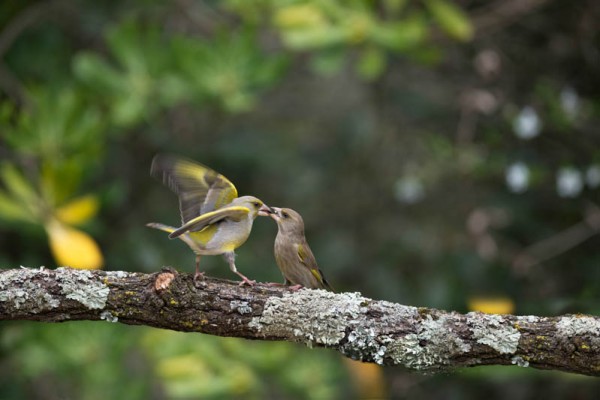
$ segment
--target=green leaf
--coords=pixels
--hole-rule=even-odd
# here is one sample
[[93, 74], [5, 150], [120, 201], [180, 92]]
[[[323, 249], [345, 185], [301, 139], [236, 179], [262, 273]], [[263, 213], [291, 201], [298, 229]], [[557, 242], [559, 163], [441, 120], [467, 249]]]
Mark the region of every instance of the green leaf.
[[346, 57], [346, 53], [341, 50], [332, 50], [330, 51], [326, 51], [314, 54], [311, 60], [311, 66], [314, 71], [319, 74], [326, 76], [330, 76], [336, 73], [341, 69], [344, 64]]
[[361, 54], [358, 64], [357, 68], [360, 75], [364, 78], [368, 80], [372, 80], [380, 76], [384, 70], [386, 65], [386, 60], [384, 52], [380, 48], [374, 47], [370, 47]]
[[38, 213], [39, 211], [38, 203], [39, 197], [31, 185], [17, 169], [16, 167], [9, 163], [5, 163], [0, 166], [0, 176], [9, 193], [14, 200], [19, 203], [21, 208], [29, 215]]
[[30, 212], [23, 206], [23, 204], [10, 197], [6, 194], [0, 191], [0, 217], [6, 220], [13, 221], [35, 222], [35, 220], [32, 216]]
[[317, 28], [295, 29], [287, 30], [282, 33], [282, 41], [290, 48], [296, 50], [307, 50], [333, 46], [345, 43], [347, 36], [347, 32], [343, 27], [335, 26], [326, 26]]
[[473, 27], [468, 17], [464, 12], [464, 11], [449, 1], [441, 0], [426, 0], [426, 4], [431, 13], [442, 29], [452, 37], [459, 40], [465, 41], [472, 40], [474, 32]]
[[187, 85], [187, 95], [198, 103], [211, 99], [230, 112], [238, 112], [247, 110], [254, 105], [257, 92], [273, 83], [286, 63], [286, 58], [266, 54], [258, 47], [256, 34], [250, 29], [242, 32], [221, 32], [209, 41], [179, 37], [173, 39], [172, 53], [174, 57], [174, 61], [179, 70], [181, 78]]
[[392, 13], [395, 14], [399, 12], [405, 8], [407, 4], [408, 0], [384, 0], [383, 3], [387, 11]]
[[76, 76], [91, 87], [99, 91], [112, 91], [119, 90], [123, 83], [122, 76], [96, 54], [83, 52], [75, 57], [73, 64], [73, 69]]
[[427, 25], [425, 20], [421, 14], [416, 13], [411, 16], [399, 22], [375, 25], [372, 30], [371, 37], [375, 43], [395, 51], [403, 52], [414, 48], [422, 44], [426, 37], [427, 31]]

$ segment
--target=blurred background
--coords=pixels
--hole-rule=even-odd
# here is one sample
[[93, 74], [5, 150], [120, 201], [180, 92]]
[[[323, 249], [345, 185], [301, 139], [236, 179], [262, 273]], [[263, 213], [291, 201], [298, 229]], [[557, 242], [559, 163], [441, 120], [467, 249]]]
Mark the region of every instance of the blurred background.
[[[176, 196], [148, 174], [152, 157], [159, 152], [175, 153], [200, 161], [228, 177], [242, 194], [253, 194], [270, 205], [292, 207], [304, 216], [308, 240], [324, 273], [337, 291], [358, 291], [371, 298], [448, 310], [547, 315], [600, 312], [600, 31], [600, 3], [594, 0], [417, 0], [345, 1], [339, 0], [177, 1], [5, 0], [0, 3], [0, 264], [1, 268], [71, 266], [152, 273], [167, 265], [192, 273], [195, 255], [180, 241], [169, 241], [164, 233], [146, 228], [146, 222], [180, 223]], [[596, 379], [516, 367], [490, 367], [427, 375], [347, 361], [335, 352], [287, 343], [254, 342], [97, 322], [58, 324], [3, 322], [0, 326], [0, 398], [77, 399], [121, 398], [168, 399], [220, 398], [303, 399], [366, 398], [465, 399], [596, 398], [600, 385]], [[283, 281], [271, 254], [276, 227], [270, 219], [257, 219], [249, 241], [236, 252], [239, 271], [258, 281]], [[202, 266], [208, 275], [236, 279], [221, 257], [203, 257]]]

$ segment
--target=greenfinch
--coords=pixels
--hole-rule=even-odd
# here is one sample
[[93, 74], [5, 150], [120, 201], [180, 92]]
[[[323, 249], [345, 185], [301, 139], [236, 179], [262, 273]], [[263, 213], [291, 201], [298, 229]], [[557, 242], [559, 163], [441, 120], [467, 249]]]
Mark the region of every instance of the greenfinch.
[[182, 224], [179, 228], [159, 223], [150, 223], [146, 226], [168, 232], [170, 239], [179, 238], [189, 246], [196, 255], [196, 272], [194, 276], [195, 282], [204, 275], [199, 269], [201, 255], [223, 255], [232, 272], [242, 278], [241, 284], [253, 285], [255, 281], [249, 279], [237, 270], [235, 263], [235, 250], [245, 242], [250, 234], [254, 220], [259, 214], [265, 216], [270, 214], [270, 208], [257, 198], [252, 196], [238, 197], [237, 189], [226, 177], [203, 165], [180, 157], [159, 154], [154, 157], [151, 168], [151, 175], [159, 179], [178, 195]]
[[276, 262], [283, 275], [287, 285], [292, 285], [296, 289], [302, 287], [314, 289], [324, 289], [334, 291], [319, 268], [315, 258], [306, 240], [304, 230], [304, 223], [300, 214], [293, 210], [288, 208], [283, 208], [271, 207], [271, 212], [267, 214], [278, 223], [278, 232], [275, 240], [274, 251]]

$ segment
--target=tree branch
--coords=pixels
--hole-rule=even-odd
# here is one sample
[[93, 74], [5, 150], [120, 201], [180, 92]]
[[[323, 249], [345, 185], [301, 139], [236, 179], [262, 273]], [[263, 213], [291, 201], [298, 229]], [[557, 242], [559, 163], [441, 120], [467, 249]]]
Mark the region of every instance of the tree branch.
[[358, 293], [332, 293], [319, 290], [301, 290], [293, 293], [286, 288], [257, 285], [251, 288], [238, 286], [236, 282], [208, 278], [196, 287], [191, 276], [167, 270], [154, 274], [78, 270], [63, 268], [55, 270], [22, 268], [0, 271], [0, 320], [31, 320], [49, 322], [62, 322], [76, 320], [102, 320], [183, 331], [261, 340], [276, 340], [298, 342], [311, 346], [332, 348], [351, 358], [386, 365], [401, 365], [414, 370], [435, 371], [456, 367], [487, 365], [512, 365], [565, 371], [588, 375], [600, 376], [600, 317], [569, 315], [554, 317], [495, 315], [472, 312], [467, 314], [407, 306], [364, 298]]

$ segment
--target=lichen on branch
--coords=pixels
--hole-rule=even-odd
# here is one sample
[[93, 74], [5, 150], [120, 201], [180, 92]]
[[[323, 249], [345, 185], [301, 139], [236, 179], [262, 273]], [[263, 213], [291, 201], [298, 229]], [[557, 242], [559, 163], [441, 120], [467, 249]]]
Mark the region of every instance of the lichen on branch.
[[351, 358], [383, 365], [400, 365], [418, 371], [437, 371], [460, 367], [487, 365], [509, 365], [566, 371], [588, 375], [600, 376], [600, 318], [582, 315], [568, 315], [553, 317], [495, 315], [473, 312], [466, 314], [409, 306], [366, 298], [358, 293], [336, 293], [306, 289], [291, 291], [286, 288], [258, 284], [253, 287], [239, 287], [236, 282], [210, 278], [195, 283], [191, 275], [166, 270], [155, 274], [77, 270], [66, 268], [53, 270], [20, 268], [0, 271], [0, 319], [57, 322], [73, 320], [93, 320], [152, 326], [158, 328], [259, 340], [275, 340], [297, 342], [313, 347], [332, 348]]

